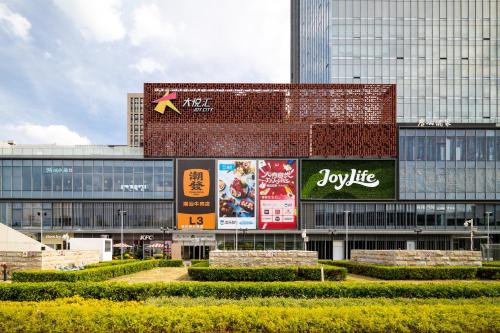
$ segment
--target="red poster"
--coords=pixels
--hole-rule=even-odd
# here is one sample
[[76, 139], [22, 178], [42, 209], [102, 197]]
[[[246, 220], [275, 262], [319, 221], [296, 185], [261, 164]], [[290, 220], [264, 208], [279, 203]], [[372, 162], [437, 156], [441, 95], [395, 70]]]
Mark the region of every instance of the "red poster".
[[258, 160], [258, 189], [259, 216], [258, 229], [297, 229], [297, 171], [297, 160]]

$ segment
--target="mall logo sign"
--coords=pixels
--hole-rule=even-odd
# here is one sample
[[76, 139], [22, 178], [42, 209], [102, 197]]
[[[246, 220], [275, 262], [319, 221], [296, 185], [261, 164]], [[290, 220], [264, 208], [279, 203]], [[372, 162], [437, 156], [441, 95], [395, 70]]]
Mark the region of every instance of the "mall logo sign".
[[[213, 108], [210, 104], [211, 98], [206, 98], [197, 97], [193, 98], [188, 98], [183, 101], [182, 108], [190, 108], [194, 112], [212, 112]], [[164, 114], [166, 107], [167, 107], [181, 115], [181, 113], [171, 101], [177, 99], [177, 93], [166, 90], [164, 95], [160, 98], [151, 102], [158, 105], [153, 109], [162, 114]]]
[[375, 174], [369, 174], [367, 170], [363, 170], [351, 169], [351, 173], [341, 174], [336, 174], [332, 173], [330, 169], [323, 169], [318, 172], [324, 177], [319, 181], [317, 183], [318, 186], [323, 187], [329, 183], [338, 185], [334, 185], [335, 190], [341, 190], [344, 186], [348, 187], [354, 184], [356, 184], [367, 187], [373, 188], [379, 186], [379, 180], [375, 179]]

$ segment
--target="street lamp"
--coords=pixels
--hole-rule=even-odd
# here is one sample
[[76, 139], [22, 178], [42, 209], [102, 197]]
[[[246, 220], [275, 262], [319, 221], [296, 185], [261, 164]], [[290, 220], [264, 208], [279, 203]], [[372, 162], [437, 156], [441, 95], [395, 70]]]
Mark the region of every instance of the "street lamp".
[[489, 262], [490, 254], [490, 214], [491, 216], [493, 215], [492, 212], [485, 212], [487, 220], [487, 255], [488, 259], [487, 259]]
[[414, 231], [416, 234], [416, 244], [415, 249], [418, 250], [419, 238], [419, 234], [424, 230], [421, 228], [415, 228]]
[[492, 212], [485, 212], [487, 221], [487, 240], [488, 250], [489, 252], [490, 235], [490, 214], [492, 217]]
[[468, 219], [470, 220], [465, 220], [464, 225], [464, 227], [469, 228], [470, 228], [470, 250], [473, 251], [473, 234], [474, 230], [473, 223], [473, 219]]
[[236, 221], [236, 227], [235, 232], [236, 230], [235, 239], [235, 250], [238, 251], [238, 231], [239, 227], [238, 218]]
[[160, 229], [163, 233], [163, 248], [162, 246], [163, 252], [163, 258], [164, 260], [166, 255], [165, 240], [165, 235], [166, 233], [169, 234], [171, 233], [170, 228], [166, 227], [167, 228], [161, 227]]
[[246, 228], [242, 230], [243, 232], [243, 247], [245, 247], [246, 239], [246, 233], [248, 232], [248, 228]]
[[[43, 217], [48, 215], [47, 214], [46, 212], [39, 211], [38, 210], [37, 215], [40, 216], [40, 243], [44, 244], [43, 243]], [[42, 246], [41, 250], [44, 250], [44, 247]]]
[[330, 239], [331, 237], [332, 249], [332, 261], [334, 258], [334, 236], [336, 235], [337, 231], [336, 229], [329, 229]]
[[301, 234], [301, 235], [303, 239], [304, 252], [305, 251], [307, 251], [307, 244], [308, 240], [307, 233], [306, 229], [304, 229]]
[[348, 221], [348, 213], [349, 215], [350, 211], [344, 211], [345, 225], [346, 234], [345, 239], [345, 259], [348, 260]]
[[124, 215], [128, 214], [127, 213], [127, 211], [120, 209], [119, 208], [117, 212], [119, 216], [120, 214], [121, 220], [121, 241], [120, 256], [121, 260], [123, 260], [124, 244], [123, 235], [123, 231]]

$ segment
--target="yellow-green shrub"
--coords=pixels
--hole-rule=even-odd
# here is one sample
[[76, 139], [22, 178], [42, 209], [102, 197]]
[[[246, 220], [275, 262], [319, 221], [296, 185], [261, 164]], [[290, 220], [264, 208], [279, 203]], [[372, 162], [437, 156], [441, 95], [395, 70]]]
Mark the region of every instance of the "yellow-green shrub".
[[420, 305], [408, 306], [386, 305], [335, 307], [328, 306], [310, 308], [269, 306], [241, 307], [232, 305], [180, 307], [176, 306], [162, 307], [144, 305], [136, 302], [117, 303], [109, 301], [87, 300], [76, 298], [58, 300], [53, 302], [25, 303], [5, 302], [0, 305], [0, 331], [5, 333], [16, 332], [142, 332], [315, 332], [335, 332], [339, 331], [360, 332], [486, 332], [500, 332], [500, 307], [488, 305]]

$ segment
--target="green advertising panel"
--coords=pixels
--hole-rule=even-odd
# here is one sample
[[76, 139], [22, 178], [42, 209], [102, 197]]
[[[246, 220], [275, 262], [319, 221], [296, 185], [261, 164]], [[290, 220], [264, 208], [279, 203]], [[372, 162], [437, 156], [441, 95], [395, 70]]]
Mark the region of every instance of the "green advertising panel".
[[340, 200], [395, 199], [395, 160], [303, 160], [301, 171], [301, 198], [316, 200], [321, 199]]

